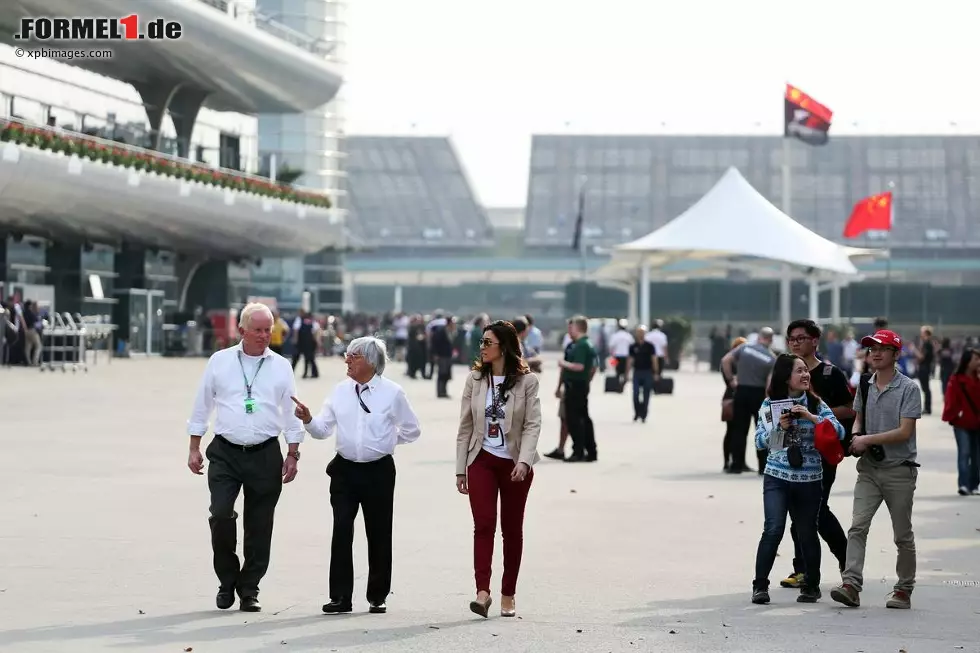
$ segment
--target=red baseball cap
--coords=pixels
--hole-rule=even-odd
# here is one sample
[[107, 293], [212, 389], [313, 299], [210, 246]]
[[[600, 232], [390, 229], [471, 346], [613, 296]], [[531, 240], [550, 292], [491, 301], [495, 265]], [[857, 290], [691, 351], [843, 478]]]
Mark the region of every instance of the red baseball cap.
[[829, 465], [837, 465], [844, 459], [845, 455], [842, 444], [835, 429], [829, 420], [825, 419], [816, 425], [814, 432], [814, 445]]
[[898, 349], [902, 349], [902, 340], [895, 332], [888, 330], [879, 330], [874, 335], [862, 337], [861, 345], [865, 347], [870, 347], [876, 345], [880, 345], [892, 347]]

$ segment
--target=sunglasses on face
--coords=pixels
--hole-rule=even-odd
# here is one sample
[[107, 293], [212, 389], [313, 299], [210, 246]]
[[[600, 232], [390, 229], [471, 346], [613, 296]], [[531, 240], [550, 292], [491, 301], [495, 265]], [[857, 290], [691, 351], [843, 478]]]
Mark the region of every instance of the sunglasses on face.
[[481, 348], [488, 348], [497, 345], [498, 343], [489, 339], [485, 338], [480, 341], [480, 344]]

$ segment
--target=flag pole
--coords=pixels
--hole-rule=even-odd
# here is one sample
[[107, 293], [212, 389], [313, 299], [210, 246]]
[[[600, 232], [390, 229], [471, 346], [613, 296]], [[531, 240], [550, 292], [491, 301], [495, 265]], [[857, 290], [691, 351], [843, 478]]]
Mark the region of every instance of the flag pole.
[[[792, 218], [792, 174], [791, 163], [792, 147], [791, 138], [784, 134], [782, 145], [782, 212]], [[781, 331], [785, 332], [791, 320], [791, 277], [788, 267], [780, 277], [780, 301], [779, 299]]]
[[888, 181], [888, 187], [892, 194], [889, 209], [891, 213], [891, 221], [890, 230], [885, 232], [886, 246], [886, 273], [885, 296], [885, 308], [884, 317], [890, 320], [891, 273], [892, 267], [891, 260], [892, 252], [890, 235], [895, 225], [895, 209], [896, 195], [895, 191], [896, 187], [894, 181]]

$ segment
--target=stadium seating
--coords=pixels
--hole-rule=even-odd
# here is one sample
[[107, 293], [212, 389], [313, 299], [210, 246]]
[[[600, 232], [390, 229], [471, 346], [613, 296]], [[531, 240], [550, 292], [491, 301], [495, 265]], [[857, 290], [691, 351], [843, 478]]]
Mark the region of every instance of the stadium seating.
[[[782, 138], [774, 136], [594, 136], [541, 135], [533, 137], [526, 216], [526, 244], [535, 247], [569, 247], [572, 242], [580, 187], [585, 187], [584, 235], [586, 245], [609, 246], [636, 239], [662, 226], [691, 206], [717, 181], [729, 166], [735, 166], [758, 191], [780, 208], [782, 200]], [[890, 182], [895, 184], [895, 226], [887, 241], [872, 236], [846, 241], [856, 246], [906, 246], [980, 247], [980, 136], [831, 136], [830, 144], [817, 148], [793, 141], [792, 217], [814, 231], [839, 243], [853, 204], [862, 197], [888, 190]]]
[[442, 137], [409, 137], [351, 136], [346, 139], [350, 211], [348, 223], [352, 236], [372, 247], [425, 248], [469, 248], [487, 246], [492, 242], [492, 228], [483, 208], [478, 203], [450, 140]]

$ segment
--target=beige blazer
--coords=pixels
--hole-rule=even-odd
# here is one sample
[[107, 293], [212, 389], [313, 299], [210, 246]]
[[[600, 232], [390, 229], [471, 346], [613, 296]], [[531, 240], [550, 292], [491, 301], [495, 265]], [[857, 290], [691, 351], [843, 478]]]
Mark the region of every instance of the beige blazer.
[[[541, 428], [541, 408], [538, 394], [539, 382], [535, 374], [529, 373], [519, 377], [514, 387], [509, 390], [505, 411], [504, 433], [507, 448], [516, 463], [521, 461], [531, 467], [541, 459], [536, 450]], [[456, 475], [465, 475], [469, 466], [481, 451], [486, 429], [486, 395], [489, 389], [489, 380], [481, 379], [479, 371], [471, 371], [467, 378], [461, 401], [461, 409], [457, 440]]]

